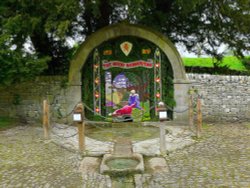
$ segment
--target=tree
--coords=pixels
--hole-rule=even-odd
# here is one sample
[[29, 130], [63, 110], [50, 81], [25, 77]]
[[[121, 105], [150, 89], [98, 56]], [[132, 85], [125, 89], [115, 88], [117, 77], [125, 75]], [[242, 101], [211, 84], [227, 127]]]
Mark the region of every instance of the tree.
[[[101, 0], [97, 1], [87, 1], [88, 5], [82, 17], [85, 22], [84, 29], [84, 34], [89, 34], [109, 23], [115, 23], [125, 18], [131, 22], [146, 25], [162, 32], [167, 36], [175, 43], [182, 43], [190, 51], [195, 51], [197, 44], [202, 44], [202, 49], [207, 55], [217, 56], [217, 48], [222, 44], [227, 44], [236, 55], [242, 56], [244, 51], [250, 51], [250, 0], [194, 0], [191, 1], [187, 0], [136, 0], [132, 1], [126, 0], [115, 1]], [[89, 25], [90, 22], [95, 23], [95, 27]], [[85, 14], [87, 10], [91, 12]], [[104, 12], [102, 9], [108, 10]], [[105, 4], [108, 8], [102, 5]]]
[[13, 50], [14, 47], [9, 45], [8, 38], [10, 37], [5, 37], [3, 34], [0, 38], [0, 85], [11, 85], [12, 83], [16, 83], [24, 80], [27, 79], [33, 78], [35, 76], [40, 74], [47, 66], [46, 62], [47, 62], [51, 59], [48, 57], [43, 57], [37, 58], [39, 57], [35, 54], [30, 54], [25, 52], [21, 49], [17, 49]]
[[[6, 74], [9, 78], [18, 75], [24, 75], [24, 77], [35, 75], [43, 73], [50, 74], [62, 74], [67, 69], [72, 47], [67, 42], [67, 38], [75, 35], [75, 28], [79, 26], [75, 22], [80, 9], [79, 2], [72, 0], [5, 0], [0, 2], [0, 39], [1, 51], [0, 55], [1, 65], [0, 73], [9, 83], [11, 80], [7, 79]], [[31, 61], [33, 66], [29, 66]], [[19, 71], [24, 69], [27, 71]], [[11, 81], [15, 82], [15, 78]]]
[[[75, 41], [82, 42], [88, 35], [105, 26], [125, 20], [134, 23], [145, 25], [155, 29], [163, 33], [175, 43], [181, 43], [191, 52], [197, 52], [197, 46], [199, 46], [199, 53], [205, 53], [221, 59], [223, 54], [218, 54], [218, 47], [222, 44], [226, 45], [238, 56], [242, 56], [245, 51], [250, 52], [250, 0], [145, 0], [54, 0], [4, 0], [0, 2], [0, 39], [2, 50], [1, 59], [5, 58], [5, 63], [14, 64], [12, 57], [6, 60], [4, 55], [11, 53], [18, 54], [16, 61], [25, 61], [20, 59], [29, 57], [37, 67], [42, 62], [47, 62], [48, 68], [42, 73], [51, 74], [62, 74], [67, 72], [68, 64], [74, 50], [68, 42], [70, 38]], [[31, 51], [27, 50], [26, 43], [30, 43]]]

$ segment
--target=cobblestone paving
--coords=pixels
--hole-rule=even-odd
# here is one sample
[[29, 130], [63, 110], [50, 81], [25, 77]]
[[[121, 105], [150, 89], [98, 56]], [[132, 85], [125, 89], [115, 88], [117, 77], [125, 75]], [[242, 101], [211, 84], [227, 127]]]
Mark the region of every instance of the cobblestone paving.
[[77, 170], [79, 159], [77, 155], [66, 150], [48, 141], [42, 139], [43, 135], [42, 127], [30, 127], [26, 126], [24, 127], [18, 127], [5, 131], [0, 131], [0, 188], [10, 188], [15, 187], [26, 188], [30, 187], [34, 188], [67, 187], [77, 188], [78, 187], [82, 187], [82, 179], [81, 175]]
[[[148, 171], [142, 175], [136, 175], [135, 182], [135, 186], [138, 188], [184, 187], [183, 188], [189, 187], [193, 188], [197, 187], [250, 188], [250, 123], [247, 124], [238, 124], [206, 126], [204, 129], [202, 138], [196, 144], [171, 153], [166, 157], [168, 166], [166, 171], [152, 174]], [[90, 174], [83, 176], [78, 170], [81, 159], [78, 155], [43, 139], [43, 130], [39, 127], [18, 127], [5, 131], [0, 131], [0, 188], [19, 187], [39, 187], [43, 188], [56, 187], [74, 188], [81, 187], [110, 187], [110, 182], [105, 183], [98, 178], [104, 178], [98, 175], [98, 171], [96, 176]]]
[[198, 187], [223, 187], [227, 188], [231, 187], [240, 188], [250, 188], [250, 123], [246, 124], [228, 125], [219, 125], [207, 127], [203, 132], [203, 138], [197, 143], [180, 151], [173, 152], [168, 156], [166, 157], [169, 168], [169, 173], [160, 173], [151, 175], [147, 174], [137, 176], [137, 187], [149, 188], [172, 187], [191, 187], [189, 188]]

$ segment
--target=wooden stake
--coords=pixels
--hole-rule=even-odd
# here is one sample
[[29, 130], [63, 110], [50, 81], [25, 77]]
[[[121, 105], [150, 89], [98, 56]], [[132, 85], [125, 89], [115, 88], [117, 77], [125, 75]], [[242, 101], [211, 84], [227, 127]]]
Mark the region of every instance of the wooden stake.
[[79, 151], [81, 152], [85, 150], [85, 140], [84, 136], [85, 138], [84, 133], [84, 122], [79, 122], [81, 123], [77, 123], [78, 131], [78, 136], [79, 140], [78, 138], [79, 146]]
[[190, 128], [193, 128], [194, 123], [193, 116], [194, 118], [193, 107], [193, 96], [191, 93], [189, 100], [189, 124]]
[[81, 122], [77, 122], [78, 132], [78, 137], [79, 147], [79, 151], [82, 152], [85, 150], [85, 130], [84, 115], [84, 108], [82, 104], [78, 104], [75, 110], [75, 112], [83, 114], [82, 115], [82, 120]]
[[198, 96], [197, 105], [197, 138], [200, 138], [201, 134], [202, 126], [202, 118], [201, 105], [201, 101], [200, 96]]
[[166, 144], [165, 133], [166, 133], [164, 124], [162, 121], [160, 124], [160, 150], [161, 154], [165, 155], [166, 153]]
[[49, 119], [49, 107], [48, 102], [49, 101], [45, 100], [43, 102], [43, 122], [44, 134], [44, 138], [47, 139], [49, 138], [49, 122], [50, 124]]

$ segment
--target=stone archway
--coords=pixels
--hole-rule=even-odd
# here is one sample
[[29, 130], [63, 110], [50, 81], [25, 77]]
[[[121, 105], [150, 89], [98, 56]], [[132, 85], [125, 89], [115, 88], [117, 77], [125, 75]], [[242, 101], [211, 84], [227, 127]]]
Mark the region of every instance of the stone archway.
[[81, 85], [82, 69], [84, 65], [87, 60], [90, 53], [97, 47], [104, 42], [121, 36], [132, 36], [144, 39], [149, 41], [153, 43], [160, 48], [163, 52], [168, 58], [170, 62], [173, 71], [174, 77], [174, 89], [176, 105], [175, 109], [174, 118], [176, 120], [182, 121], [186, 121], [188, 117], [188, 114], [186, 110], [184, 110], [188, 108], [188, 94], [189, 82], [186, 76], [184, 66], [181, 58], [177, 50], [170, 40], [168, 39], [162, 34], [149, 28], [142, 26], [125, 23], [121, 23], [105, 27], [101, 29], [94, 33], [85, 40], [81, 45], [73, 59], [70, 63], [69, 78], [69, 87], [70, 94], [69, 99], [69, 104], [74, 104], [81, 100]]

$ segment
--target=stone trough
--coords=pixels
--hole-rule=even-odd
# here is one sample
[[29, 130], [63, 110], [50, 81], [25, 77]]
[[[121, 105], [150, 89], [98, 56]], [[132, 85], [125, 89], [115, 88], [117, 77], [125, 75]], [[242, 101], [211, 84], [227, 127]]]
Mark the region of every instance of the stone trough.
[[133, 174], [139, 174], [144, 172], [144, 167], [143, 156], [140, 154], [136, 153], [132, 153], [132, 154], [125, 156], [127, 155], [123, 155], [105, 154], [103, 157], [100, 167], [100, 173], [105, 174], [112, 176], [123, 176]]

